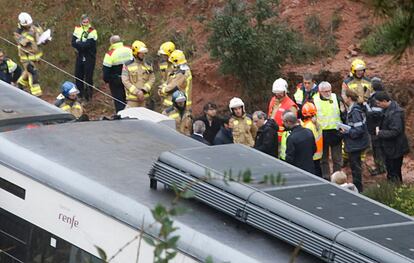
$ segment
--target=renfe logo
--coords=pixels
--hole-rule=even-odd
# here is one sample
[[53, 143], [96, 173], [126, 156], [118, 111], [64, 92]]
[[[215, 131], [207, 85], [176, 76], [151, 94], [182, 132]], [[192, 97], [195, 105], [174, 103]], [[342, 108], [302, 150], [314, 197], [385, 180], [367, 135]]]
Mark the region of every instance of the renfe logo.
[[80, 221], [76, 220], [75, 216], [70, 217], [65, 215], [61, 213], [59, 213], [58, 219], [65, 223], [69, 224], [70, 225], [70, 229], [73, 229], [71, 228], [75, 227], [77, 228], [79, 224], [79, 222]]

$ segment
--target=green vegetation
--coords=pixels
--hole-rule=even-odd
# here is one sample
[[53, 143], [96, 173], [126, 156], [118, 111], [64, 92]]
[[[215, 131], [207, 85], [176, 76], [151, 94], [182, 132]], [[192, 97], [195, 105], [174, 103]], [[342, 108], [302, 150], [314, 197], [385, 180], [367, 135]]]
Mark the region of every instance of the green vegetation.
[[383, 182], [376, 185], [372, 186], [364, 191], [364, 195], [393, 208], [402, 212], [409, 215], [414, 216], [414, 185], [409, 185], [405, 184], [399, 185], [386, 182]]
[[257, 105], [254, 99], [263, 98], [267, 94], [268, 88], [279, 75], [282, 65], [288, 61], [299, 62], [307, 61], [315, 55], [315, 48], [310, 45], [305, 43], [299, 34], [290, 29], [287, 25], [276, 21], [277, 17], [277, 13], [278, 1], [270, 1], [258, 0], [250, 6], [235, 0], [228, 0], [223, 10], [217, 12], [210, 25], [212, 33], [208, 41], [208, 45], [211, 57], [221, 60], [220, 68], [223, 74], [232, 74], [238, 78], [242, 83], [243, 91], [247, 94], [242, 94], [251, 98], [251, 102]]
[[414, 45], [414, 1], [398, 0], [391, 1], [381, 0], [371, 0], [370, 3], [379, 15], [386, 19], [386, 22], [371, 33], [367, 38], [363, 40], [361, 46], [363, 51], [370, 55], [376, 55], [386, 53], [393, 53], [395, 59], [400, 59], [404, 53], [406, 49]]

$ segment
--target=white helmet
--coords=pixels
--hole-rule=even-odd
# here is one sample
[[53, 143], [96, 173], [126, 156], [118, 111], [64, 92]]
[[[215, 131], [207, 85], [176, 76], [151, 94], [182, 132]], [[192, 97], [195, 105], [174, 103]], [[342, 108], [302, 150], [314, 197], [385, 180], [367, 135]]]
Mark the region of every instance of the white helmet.
[[32, 18], [29, 14], [25, 12], [21, 12], [18, 17], [19, 23], [22, 26], [28, 26], [32, 24], [33, 22]]
[[233, 97], [230, 101], [229, 106], [230, 111], [232, 111], [232, 109], [238, 107], [242, 107], [242, 108], [244, 112], [244, 103], [241, 99], [237, 97]]
[[287, 81], [282, 78], [278, 78], [273, 84], [272, 89], [272, 93], [286, 92], [287, 94], [288, 90], [288, 85]]

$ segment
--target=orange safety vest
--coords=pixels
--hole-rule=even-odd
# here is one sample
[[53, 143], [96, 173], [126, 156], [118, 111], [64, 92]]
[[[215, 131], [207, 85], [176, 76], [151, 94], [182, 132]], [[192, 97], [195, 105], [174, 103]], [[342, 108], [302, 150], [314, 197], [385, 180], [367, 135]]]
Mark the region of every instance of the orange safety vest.
[[273, 110], [273, 108], [276, 102], [276, 100], [275, 96], [273, 96], [269, 104], [268, 110], [268, 114], [269, 118], [273, 118], [278, 125], [279, 126], [278, 135], [278, 141], [280, 144], [282, 137], [282, 135], [284, 131], [282, 116], [285, 111], [291, 109], [289, 108], [295, 107], [297, 110], [297, 106], [293, 100], [292, 100], [287, 96], [281, 101], [279, 107], [274, 115], [275, 116], [272, 116]]
[[302, 126], [311, 130], [315, 138], [316, 147], [316, 151], [313, 156], [313, 160], [319, 160], [322, 158], [323, 150], [323, 133], [321, 127], [317, 126], [312, 120], [313, 119], [309, 119], [304, 121], [303, 120]]

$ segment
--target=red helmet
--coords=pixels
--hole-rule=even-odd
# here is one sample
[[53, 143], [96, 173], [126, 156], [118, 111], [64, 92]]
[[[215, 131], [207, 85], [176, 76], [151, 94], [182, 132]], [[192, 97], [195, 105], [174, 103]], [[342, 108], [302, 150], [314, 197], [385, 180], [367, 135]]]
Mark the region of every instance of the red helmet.
[[307, 117], [312, 117], [316, 115], [317, 111], [317, 109], [315, 105], [311, 102], [306, 102], [302, 107], [302, 116]]

